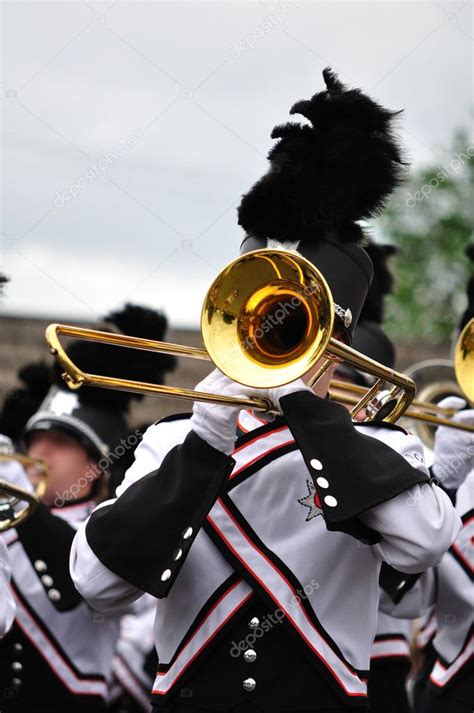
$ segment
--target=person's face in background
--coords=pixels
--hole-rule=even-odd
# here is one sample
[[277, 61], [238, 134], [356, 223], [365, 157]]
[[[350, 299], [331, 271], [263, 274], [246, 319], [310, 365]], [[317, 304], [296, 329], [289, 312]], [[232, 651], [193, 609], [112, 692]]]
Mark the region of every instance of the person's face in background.
[[[90, 493], [95, 481], [101, 474], [97, 462], [89, 454], [84, 447], [72, 437], [60, 431], [48, 430], [39, 430], [31, 434], [27, 452], [29, 456], [43, 461], [47, 471], [47, 483], [46, 490], [43, 500], [47, 505], [51, 506], [57, 496], [72, 492], [72, 485], [74, 493], [74, 499], [85, 497]], [[34, 470], [28, 473], [34, 487], [37, 483], [37, 476]]]

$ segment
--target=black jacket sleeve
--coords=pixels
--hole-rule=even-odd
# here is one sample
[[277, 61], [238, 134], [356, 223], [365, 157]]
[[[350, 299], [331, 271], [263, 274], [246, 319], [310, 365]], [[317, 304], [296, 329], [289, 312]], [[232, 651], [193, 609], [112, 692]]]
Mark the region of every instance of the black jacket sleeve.
[[429, 476], [414, 468], [399, 454], [388, 446], [374, 438], [360, 434], [355, 428], [347, 409], [329, 400], [324, 400], [307, 391], [298, 391], [283, 397], [280, 402], [287, 423], [302, 453], [319, 497], [328, 529], [343, 531], [371, 544], [379, 540], [379, 535], [363, 524], [358, 518], [361, 513], [398, 495], [418, 483], [429, 482]]
[[97, 509], [92, 515], [86, 527], [87, 541], [96, 555], [106, 567], [132, 585], [159, 598], [166, 597], [184, 562], [194, 539], [232, 469], [235, 462], [232, 458], [215, 449], [191, 430], [183, 443], [170, 451], [159, 468], [131, 485], [114, 503]]
[[75, 530], [61, 518], [52, 514], [45, 505], [40, 504], [32, 516], [19, 526], [17, 530], [20, 541], [37, 574], [40, 581], [50, 600], [57, 610], [62, 611], [70, 610], [83, 601], [76, 589], [69, 574], [69, 556], [71, 547], [75, 534]]

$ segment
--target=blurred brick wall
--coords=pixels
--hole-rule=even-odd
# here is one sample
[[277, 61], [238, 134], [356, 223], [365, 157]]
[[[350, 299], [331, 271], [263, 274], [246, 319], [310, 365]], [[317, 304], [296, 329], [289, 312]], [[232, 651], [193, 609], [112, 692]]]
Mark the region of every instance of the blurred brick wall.
[[[0, 392], [2, 399], [7, 391], [17, 385], [16, 372], [23, 365], [31, 361], [42, 359], [47, 360], [51, 359], [44, 337], [45, 327], [55, 319], [22, 318], [5, 316], [0, 318]], [[132, 407], [131, 418], [132, 425], [151, 423], [166, 415], [190, 410], [192, 404], [173, 399], [154, 397], [146, 397], [143, 401]], [[440, 357], [449, 358], [450, 344], [433, 347], [418, 342], [417, 344], [397, 344], [398, 362], [397, 368], [402, 371], [408, 366], [423, 359]], [[178, 369], [169, 377], [168, 384], [189, 388], [193, 388], [209, 371], [210, 367], [206, 362], [183, 358], [179, 360]], [[201, 338], [197, 332], [170, 329], [166, 340], [190, 346], [201, 346]], [[82, 322], [80, 326], [92, 326]]]

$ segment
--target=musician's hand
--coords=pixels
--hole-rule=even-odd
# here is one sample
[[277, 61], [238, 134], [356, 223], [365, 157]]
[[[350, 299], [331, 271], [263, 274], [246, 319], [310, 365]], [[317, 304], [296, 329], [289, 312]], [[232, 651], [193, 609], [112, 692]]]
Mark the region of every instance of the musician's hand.
[[[467, 475], [474, 467], [474, 432], [468, 432], [447, 427], [439, 426], [436, 431], [435, 438], [433, 472], [446, 489], [457, 489], [462, 483]], [[474, 425], [474, 410], [470, 409], [458, 412], [451, 420], [456, 423]], [[452, 396], [444, 399], [437, 404], [442, 407], [461, 409], [467, 404], [462, 398]]]
[[[237, 419], [242, 407], [207, 403], [195, 401], [191, 421], [193, 429], [201, 438], [215, 448], [229, 455], [233, 451], [236, 439]], [[196, 386], [196, 391], [218, 394], [224, 396], [247, 398], [256, 394], [260, 390], [250, 389], [234, 382], [222, 374], [219, 370], [215, 369], [212, 373], [207, 376], [201, 383]]]

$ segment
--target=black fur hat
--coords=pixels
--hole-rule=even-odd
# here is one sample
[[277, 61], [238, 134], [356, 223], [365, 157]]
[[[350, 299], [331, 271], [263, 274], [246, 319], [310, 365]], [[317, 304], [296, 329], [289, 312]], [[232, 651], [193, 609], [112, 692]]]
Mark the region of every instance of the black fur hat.
[[466, 247], [465, 253], [471, 262], [471, 276], [468, 282], [467, 289], [467, 295], [468, 303], [465, 311], [461, 319], [459, 327], [459, 331], [462, 331], [466, 325], [474, 316], [474, 243], [472, 243]]
[[[53, 367], [53, 385], [37, 412], [27, 421], [25, 432], [26, 441], [33, 431], [49, 429], [65, 430], [76, 438], [96, 457], [108, 456], [128, 433], [127, 414], [131, 401], [143, 399], [143, 395], [85, 386], [76, 391], [69, 390], [63, 381], [61, 368], [56, 361]], [[67, 347], [67, 351], [73, 361], [84, 371], [96, 374], [149, 382], [163, 380], [166, 373], [174, 369], [176, 364], [174, 357], [135, 350], [132, 357], [129, 349], [84, 341], [75, 341]], [[114, 327], [113, 331], [125, 332], [129, 335], [162, 340], [167, 327], [166, 317], [160, 312], [128, 303], [122, 310], [111, 313], [103, 320], [108, 327]]]
[[357, 221], [373, 217], [379, 213], [392, 190], [401, 180], [406, 165], [393, 132], [393, 119], [400, 113], [387, 110], [358, 89], [348, 90], [328, 67], [322, 72], [327, 87], [309, 100], [302, 100], [293, 105], [289, 113], [303, 115], [311, 125], [290, 122], [274, 127], [271, 136], [279, 140], [269, 153], [270, 168], [243, 197], [238, 210], [238, 221], [246, 233], [241, 252], [267, 247], [269, 240], [297, 245], [298, 251], [316, 265], [327, 279], [336, 303], [342, 310], [338, 316], [349, 314], [347, 320], [342, 318], [343, 331], [350, 341], [372, 278], [372, 264], [360, 245], [364, 242], [364, 233]]
[[390, 258], [398, 253], [398, 249], [392, 245], [382, 245], [371, 242], [365, 246], [365, 250], [371, 259], [374, 267], [374, 277], [365, 302], [362, 309], [359, 322], [367, 321], [382, 324], [384, 320], [385, 297], [393, 292], [394, 282], [394, 277], [388, 266], [388, 262]]

